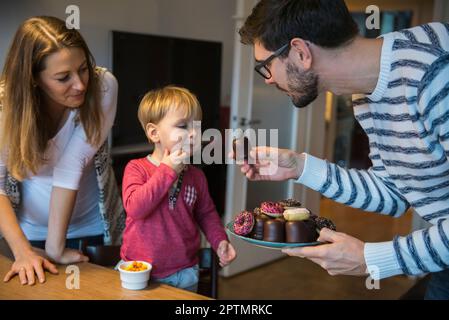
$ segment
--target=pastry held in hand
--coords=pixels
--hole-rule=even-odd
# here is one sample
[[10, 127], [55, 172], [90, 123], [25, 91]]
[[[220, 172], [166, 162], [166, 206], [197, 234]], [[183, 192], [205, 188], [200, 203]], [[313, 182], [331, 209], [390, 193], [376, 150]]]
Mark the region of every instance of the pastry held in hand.
[[233, 146], [234, 160], [241, 162], [242, 160], [248, 161], [249, 157], [250, 146], [248, 138], [245, 135], [245, 137], [233, 140]]
[[285, 220], [290, 221], [301, 221], [309, 219], [310, 215], [310, 211], [308, 209], [304, 208], [292, 208], [290, 209], [286, 209], [283, 213]]

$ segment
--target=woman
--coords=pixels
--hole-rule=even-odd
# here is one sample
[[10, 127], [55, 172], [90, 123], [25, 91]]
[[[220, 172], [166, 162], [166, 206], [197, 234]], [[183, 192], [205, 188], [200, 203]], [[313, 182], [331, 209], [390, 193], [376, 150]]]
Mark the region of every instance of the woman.
[[17, 31], [6, 59], [0, 85], [0, 152], [0, 230], [14, 254], [15, 261], [4, 280], [8, 280], [18, 273], [22, 284], [34, 284], [36, 273], [40, 282], [45, 281], [44, 268], [52, 272], [58, 272], [47, 258], [57, 263], [67, 264], [88, 260], [78, 249], [82, 243], [88, 244], [119, 243], [124, 225], [123, 209], [110, 165], [107, 143], [107, 136], [115, 118], [117, 97], [117, 82], [113, 75], [104, 69], [96, 68], [93, 57], [79, 32], [74, 29], [67, 29], [63, 21], [53, 17], [34, 17], [25, 21]]

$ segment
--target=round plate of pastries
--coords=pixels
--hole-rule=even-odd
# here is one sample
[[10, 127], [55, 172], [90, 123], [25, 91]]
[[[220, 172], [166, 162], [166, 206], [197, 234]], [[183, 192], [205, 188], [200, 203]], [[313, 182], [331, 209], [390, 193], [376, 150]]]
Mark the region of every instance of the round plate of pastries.
[[323, 244], [317, 240], [321, 229], [325, 227], [336, 231], [334, 223], [329, 219], [315, 215], [306, 208], [302, 207], [300, 202], [293, 199], [288, 199], [276, 202], [269, 201], [260, 203], [260, 206], [251, 211], [241, 211], [226, 227], [231, 234], [245, 241], [258, 246], [271, 249], [279, 249], [293, 247], [313, 246]]

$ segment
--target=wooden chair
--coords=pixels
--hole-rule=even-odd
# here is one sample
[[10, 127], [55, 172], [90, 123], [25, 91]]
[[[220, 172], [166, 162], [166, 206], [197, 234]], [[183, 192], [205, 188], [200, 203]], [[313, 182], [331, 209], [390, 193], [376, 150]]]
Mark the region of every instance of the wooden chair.
[[198, 293], [202, 295], [217, 299], [218, 295], [218, 271], [219, 269], [218, 258], [215, 252], [210, 248], [201, 248], [199, 252], [199, 274]]
[[430, 275], [426, 275], [426, 276], [418, 280], [416, 284], [412, 286], [409, 290], [400, 297], [399, 300], [424, 300], [425, 292], [426, 294], [427, 285], [430, 279]]
[[[218, 295], [218, 258], [215, 252], [210, 248], [201, 248], [199, 251], [199, 273], [198, 294], [210, 297], [216, 299]], [[91, 263], [113, 268], [120, 260], [120, 246], [89, 246], [84, 243], [81, 247], [82, 252], [89, 257], [89, 262]]]
[[89, 257], [89, 262], [95, 264], [107, 267], [115, 267], [120, 260], [120, 246], [117, 245], [113, 246], [106, 246], [104, 245], [94, 246], [82, 244], [82, 251], [85, 255]]

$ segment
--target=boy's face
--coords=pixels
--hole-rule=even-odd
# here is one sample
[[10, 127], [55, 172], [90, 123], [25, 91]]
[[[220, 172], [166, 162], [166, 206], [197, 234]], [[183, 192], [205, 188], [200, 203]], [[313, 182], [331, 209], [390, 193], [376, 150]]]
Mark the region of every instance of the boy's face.
[[171, 108], [162, 120], [157, 124], [147, 124], [147, 135], [152, 142], [155, 143], [155, 147], [160, 147], [162, 153], [167, 148], [171, 153], [182, 148], [186, 152], [191, 155], [201, 146], [200, 141], [200, 127], [196, 128], [194, 126], [194, 120], [192, 116], [190, 119], [185, 118], [185, 111], [181, 108]]

